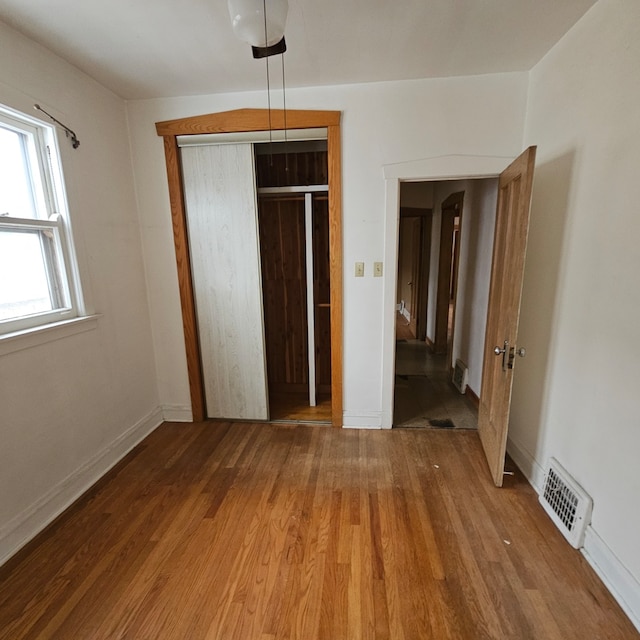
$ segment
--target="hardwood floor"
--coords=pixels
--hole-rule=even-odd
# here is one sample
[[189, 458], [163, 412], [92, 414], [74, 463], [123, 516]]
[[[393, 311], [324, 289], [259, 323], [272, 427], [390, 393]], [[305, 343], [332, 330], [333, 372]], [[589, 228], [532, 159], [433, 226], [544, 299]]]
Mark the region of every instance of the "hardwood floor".
[[478, 429], [478, 411], [467, 395], [460, 394], [451, 381], [451, 374], [446, 355], [433, 355], [425, 343], [415, 340], [396, 342], [393, 427], [426, 428], [441, 425], [450, 428]]
[[401, 314], [396, 313], [396, 336], [393, 427], [426, 428], [435, 427], [477, 429], [478, 423], [478, 409], [467, 395], [461, 395], [451, 382], [450, 354], [433, 354], [425, 342], [415, 339], [406, 320]]
[[493, 488], [476, 432], [425, 430], [370, 431], [243, 423], [164, 424], [24, 551], [0, 569], [0, 639], [151, 639], [155, 640], [252, 639], [346, 640], [367, 639], [613, 639], [638, 638], [637, 633], [582, 557], [567, 544], [537, 503], [535, 493], [517, 472], [502, 489]]
[[317, 405], [313, 407], [309, 406], [309, 398], [307, 393], [272, 393], [270, 396], [270, 420], [274, 422], [281, 421], [294, 421], [306, 423], [316, 422], [315, 423], [331, 424], [332, 406], [330, 394], [318, 394], [317, 399]]

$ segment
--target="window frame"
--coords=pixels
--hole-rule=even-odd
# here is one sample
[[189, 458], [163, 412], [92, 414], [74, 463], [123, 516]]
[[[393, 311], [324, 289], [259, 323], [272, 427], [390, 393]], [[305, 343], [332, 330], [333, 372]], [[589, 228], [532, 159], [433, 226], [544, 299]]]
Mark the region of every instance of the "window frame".
[[62, 165], [56, 132], [54, 127], [0, 104], [0, 127], [14, 131], [25, 136], [23, 146], [24, 164], [30, 189], [34, 218], [29, 218], [0, 214], [0, 232], [39, 233], [42, 250], [42, 262], [47, 278], [49, 293], [53, 309], [0, 320], [0, 340], [25, 331], [46, 328], [54, 324], [78, 318], [84, 314], [80, 284], [71, 234]]

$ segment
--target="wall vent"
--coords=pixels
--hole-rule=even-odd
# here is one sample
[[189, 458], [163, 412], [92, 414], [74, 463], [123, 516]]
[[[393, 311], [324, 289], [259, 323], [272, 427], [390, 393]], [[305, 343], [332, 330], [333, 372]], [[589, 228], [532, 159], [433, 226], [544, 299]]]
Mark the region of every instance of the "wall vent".
[[585, 530], [591, 519], [592, 500], [559, 463], [555, 458], [550, 458], [542, 493], [538, 499], [545, 510], [572, 546], [577, 549], [583, 546]]
[[465, 393], [467, 387], [468, 373], [468, 368], [461, 360], [457, 359], [455, 363], [452, 379], [453, 385], [459, 390], [461, 394]]

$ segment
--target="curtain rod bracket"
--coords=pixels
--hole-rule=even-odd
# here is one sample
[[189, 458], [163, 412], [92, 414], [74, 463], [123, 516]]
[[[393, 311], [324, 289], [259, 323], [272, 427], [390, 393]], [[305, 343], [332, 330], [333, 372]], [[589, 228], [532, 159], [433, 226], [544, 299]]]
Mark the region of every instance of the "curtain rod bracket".
[[72, 146], [75, 150], [80, 146], [80, 142], [76, 135], [74, 131], [69, 128], [43, 109], [38, 104], [34, 104], [34, 109], [42, 112], [48, 117], [55, 123], [61, 127], [65, 132], [66, 137], [71, 139]]

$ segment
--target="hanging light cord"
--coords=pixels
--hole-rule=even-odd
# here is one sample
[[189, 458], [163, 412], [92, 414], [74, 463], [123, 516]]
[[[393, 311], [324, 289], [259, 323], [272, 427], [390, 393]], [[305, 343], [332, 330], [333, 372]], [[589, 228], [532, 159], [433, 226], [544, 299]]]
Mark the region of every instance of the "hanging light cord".
[[289, 169], [288, 164], [287, 139], [287, 119], [286, 96], [285, 67], [284, 58], [284, 51], [281, 55], [282, 73], [282, 80], [283, 102], [284, 133], [285, 151], [285, 172], [288, 172]]
[[284, 131], [285, 143], [287, 140], [287, 119], [286, 96], [285, 68], [284, 57], [284, 53], [281, 54], [282, 70], [282, 77], [283, 99], [283, 103], [284, 125]]
[[[269, 138], [270, 147], [271, 163], [273, 165], [272, 136], [272, 125], [271, 110], [270, 87], [269, 60], [269, 56], [265, 56], [266, 66], [267, 89], [268, 107]], [[263, 0], [264, 33], [265, 42], [264, 43], [265, 49], [268, 43], [267, 24], [266, 0]]]
[[[269, 140], [270, 147], [271, 163], [273, 165], [273, 137], [272, 130], [273, 130], [272, 121], [270, 89], [269, 55], [265, 55], [266, 67], [267, 90], [268, 108]], [[288, 154], [286, 153], [287, 133], [286, 89], [284, 55], [284, 51], [281, 55], [283, 101], [284, 138], [285, 146], [285, 171], [288, 171]], [[268, 49], [268, 34], [267, 23], [266, 0], [263, 0], [264, 36], [264, 48]]]

